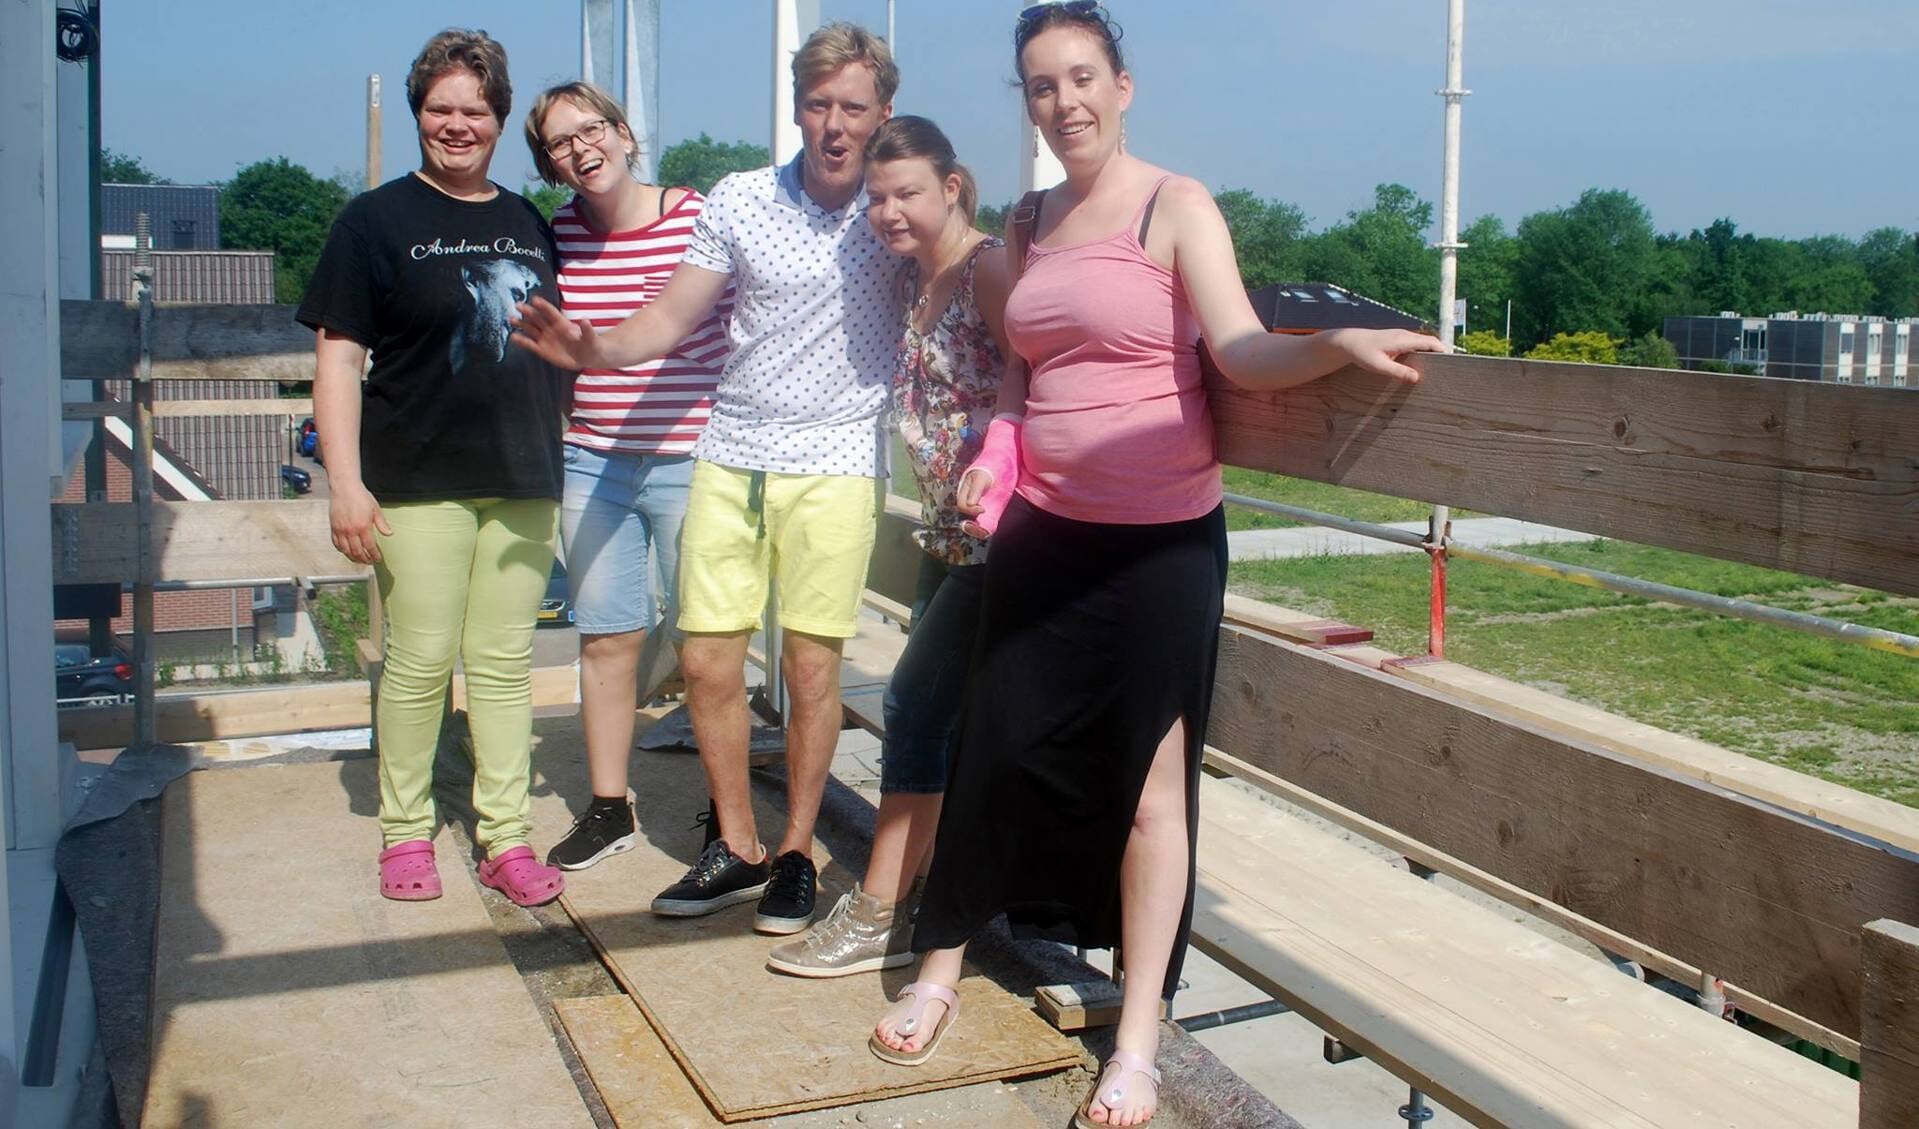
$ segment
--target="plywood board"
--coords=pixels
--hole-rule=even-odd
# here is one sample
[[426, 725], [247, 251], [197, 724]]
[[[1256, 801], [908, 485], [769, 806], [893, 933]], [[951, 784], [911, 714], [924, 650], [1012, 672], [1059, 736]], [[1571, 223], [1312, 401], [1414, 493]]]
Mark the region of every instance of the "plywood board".
[[1857, 1120], [1858, 1088], [1841, 1075], [1674, 999], [1483, 908], [1414, 878], [1389, 862], [1291, 817], [1224, 781], [1202, 781], [1198, 896], [1193, 943], [1470, 1120], [1483, 1126], [1746, 1127], [1850, 1128]]
[[376, 762], [366, 759], [302, 766], [257, 766], [190, 773], [165, 792], [161, 901], [156, 943], [151, 1077], [144, 1120], [147, 1125], [315, 1127], [386, 1125], [465, 1127], [482, 1123], [591, 1127], [592, 1122], [543, 1019], [501, 944], [469, 874], [441, 839], [442, 899], [415, 903], [389, 902], [377, 892]]
[[1300, 646], [1223, 627], [1209, 744], [1476, 867], [1723, 978], [1849, 1037], [1859, 1033], [1860, 930], [1878, 917], [1919, 922], [1919, 856], [1496, 714]]
[[[713, 1129], [726, 1124], [713, 1115], [631, 999], [623, 995], [555, 1001], [555, 1007], [580, 1058], [618, 1129]], [[835, 1109], [736, 1124], [747, 1126], [778, 1125], [785, 1129], [823, 1129], [852, 1123], [877, 1126], [900, 1125], [992, 1126], [996, 1129], [1053, 1129], [1057, 1122], [1041, 1120], [1010, 1088], [990, 1083], [869, 1103], [854, 1110]]]
[[[960, 987], [964, 1012], [934, 1059], [918, 1069], [885, 1064], [870, 1054], [865, 1040], [892, 991], [908, 982], [910, 969], [829, 980], [807, 980], [776, 975], [765, 967], [766, 952], [781, 940], [753, 934], [751, 903], [692, 920], [656, 918], [647, 910], [653, 895], [681, 877], [700, 851], [700, 832], [691, 822], [706, 806], [703, 774], [694, 757], [638, 752], [631, 768], [642, 834], [635, 850], [569, 876], [564, 906], [594, 942], [716, 1115], [731, 1122], [1056, 1070], [1078, 1063], [1080, 1050], [1040, 1020], [1027, 1004], [979, 976], [969, 976]], [[535, 756], [535, 844], [543, 851], [564, 833], [589, 792], [576, 724], [551, 727]], [[825, 912], [856, 877], [834, 863], [825, 844], [815, 843], [812, 856], [822, 872], [821, 911]], [[760, 836], [776, 841], [784, 818], [762, 799], [755, 805]]]
[[1211, 377], [1207, 391], [1223, 462], [1905, 593], [1919, 595], [1919, 460], [1919, 398], [1902, 389], [1457, 355], [1420, 357], [1421, 382], [1407, 385], [1349, 370], [1278, 393], [1249, 393]]

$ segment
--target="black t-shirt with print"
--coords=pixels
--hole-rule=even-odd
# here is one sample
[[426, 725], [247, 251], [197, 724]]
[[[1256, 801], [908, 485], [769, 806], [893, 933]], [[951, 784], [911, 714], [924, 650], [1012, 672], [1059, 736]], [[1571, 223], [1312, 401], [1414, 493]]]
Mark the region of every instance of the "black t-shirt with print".
[[509, 313], [534, 292], [558, 304], [552, 231], [528, 201], [504, 188], [484, 203], [454, 199], [411, 173], [354, 198], [337, 218], [295, 318], [311, 328], [331, 330], [370, 348], [372, 367], [363, 389], [360, 443], [363, 482], [383, 502], [495, 497], [561, 497], [562, 435], [568, 376], [509, 342]]

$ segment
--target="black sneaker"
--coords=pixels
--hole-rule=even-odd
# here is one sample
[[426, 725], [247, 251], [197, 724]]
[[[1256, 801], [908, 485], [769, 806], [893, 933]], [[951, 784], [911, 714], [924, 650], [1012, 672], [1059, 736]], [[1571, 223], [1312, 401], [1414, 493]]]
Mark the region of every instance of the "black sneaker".
[[740, 903], [757, 899], [767, 888], [770, 857], [752, 865], [732, 852], [724, 841], [715, 839], [707, 847], [682, 879], [659, 894], [651, 903], [651, 912], [663, 916], [700, 916]]
[[764, 896], [760, 900], [754, 923], [755, 930], [762, 933], [780, 935], [795, 933], [806, 928], [814, 917], [817, 872], [810, 858], [796, 849], [785, 853], [772, 860], [771, 873]]
[[581, 870], [589, 867], [606, 857], [631, 850], [635, 844], [636, 821], [630, 799], [608, 801], [596, 798], [576, 820], [570, 833], [551, 849], [547, 857], [548, 864], [566, 870]]

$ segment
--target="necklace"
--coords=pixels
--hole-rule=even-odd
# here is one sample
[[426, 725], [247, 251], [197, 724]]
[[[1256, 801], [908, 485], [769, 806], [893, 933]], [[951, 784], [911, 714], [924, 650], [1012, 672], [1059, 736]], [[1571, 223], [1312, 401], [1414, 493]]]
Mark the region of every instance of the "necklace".
[[909, 317], [909, 321], [929, 305], [933, 292], [956, 265], [965, 259], [968, 253], [977, 241], [973, 237], [975, 233], [969, 229], [960, 239], [960, 247], [951, 257], [937, 263], [930, 279], [922, 286], [916, 270], [914, 280], [916, 293], [912, 303], [912, 313]]

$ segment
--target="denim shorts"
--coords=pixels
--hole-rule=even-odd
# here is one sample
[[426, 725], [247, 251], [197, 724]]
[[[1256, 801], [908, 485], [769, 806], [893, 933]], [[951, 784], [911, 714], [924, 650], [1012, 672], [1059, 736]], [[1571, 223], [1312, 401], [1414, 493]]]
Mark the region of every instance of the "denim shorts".
[[943, 793], [947, 783], [948, 750], [959, 719], [981, 608], [985, 564], [952, 566], [923, 555], [916, 587], [911, 634], [883, 695], [884, 736], [881, 757], [881, 793]]
[[[679, 577], [679, 546], [693, 464], [691, 455], [637, 455], [596, 451], [568, 443], [564, 448], [564, 490], [560, 516], [561, 535], [577, 629], [584, 635], [615, 634], [651, 628], [657, 620], [656, 595], [664, 595], [667, 625], [675, 623]], [[655, 565], [660, 583], [654, 585]]]

